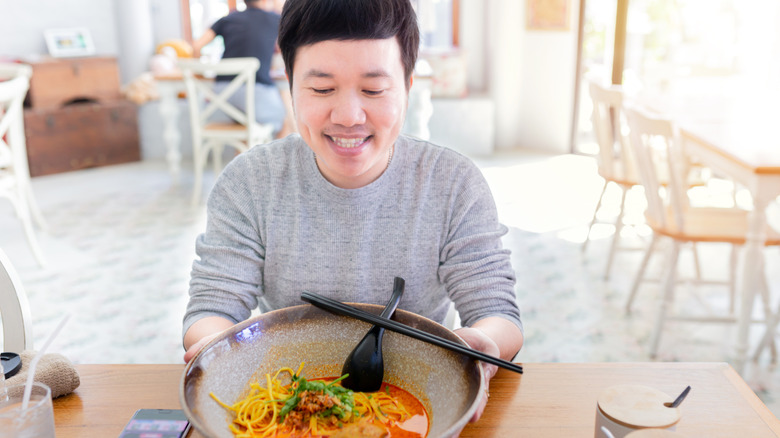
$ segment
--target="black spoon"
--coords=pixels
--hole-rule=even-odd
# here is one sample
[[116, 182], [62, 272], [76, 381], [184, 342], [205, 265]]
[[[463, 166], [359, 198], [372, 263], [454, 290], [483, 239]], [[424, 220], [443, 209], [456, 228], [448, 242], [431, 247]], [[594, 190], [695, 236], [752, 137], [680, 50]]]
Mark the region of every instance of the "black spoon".
[[691, 389], [691, 386], [687, 386], [683, 391], [673, 402], [669, 403], [669, 402], [663, 404], [667, 407], [674, 408], [678, 407], [687, 396]]
[[[377, 326], [373, 326], [348, 356], [342, 368], [342, 375], [348, 374], [341, 382], [345, 388], [358, 392], [374, 392], [380, 389], [384, 376], [384, 368], [382, 352], [382, 340], [385, 329]], [[399, 277], [395, 277], [392, 295], [380, 316], [384, 318], [390, 318], [396, 309], [404, 290], [405, 280]]]

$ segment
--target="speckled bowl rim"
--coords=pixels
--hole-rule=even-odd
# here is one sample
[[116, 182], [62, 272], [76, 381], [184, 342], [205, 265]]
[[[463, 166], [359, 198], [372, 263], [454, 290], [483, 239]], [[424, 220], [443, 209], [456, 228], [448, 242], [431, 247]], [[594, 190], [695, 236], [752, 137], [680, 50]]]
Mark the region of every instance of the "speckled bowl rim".
[[[336, 318], [349, 318], [347, 317], [333, 314], [309, 304], [302, 304], [272, 311], [257, 315], [239, 323], [222, 332], [208, 343], [187, 363], [180, 379], [179, 392], [180, 406], [191, 423], [199, 433], [205, 437], [209, 437], [208, 429], [194, 414], [186, 401], [185, 392], [187, 382], [192, 366], [198, 362], [198, 358], [216, 344], [222, 341], [228, 336], [232, 336], [262, 319], [275, 318], [286, 319], [282, 316], [287, 313], [300, 313], [305, 314], [312, 309], [322, 312], [324, 316]], [[445, 430], [442, 436], [447, 437], [456, 437], [473, 416], [479, 406], [480, 397], [478, 395], [484, 393], [485, 377], [483, 368], [478, 361], [471, 361], [476, 367], [479, 384], [476, 392], [477, 396], [472, 399], [467, 410], [458, 420]], [[430, 319], [402, 309], [397, 309], [396, 314], [403, 315], [415, 321], [416, 325], [428, 326], [443, 331], [437, 335], [467, 346], [469, 345], [453, 331]], [[376, 314], [381, 313], [383, 306], [363, 303], [345, 303]]]

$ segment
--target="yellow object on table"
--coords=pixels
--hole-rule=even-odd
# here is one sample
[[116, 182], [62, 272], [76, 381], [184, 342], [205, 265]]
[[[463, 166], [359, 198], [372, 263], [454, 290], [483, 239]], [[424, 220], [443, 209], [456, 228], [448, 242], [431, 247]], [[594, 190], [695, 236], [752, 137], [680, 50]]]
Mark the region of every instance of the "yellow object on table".
[[178, 58], [191, 58], [193, 55], [193, 49], [191, 45], [186, 41], [181, 39], [169, 39], [157, 45], [155, 52], [157, 54], [162, 54], [165, 47], [169, 47], [173, 48], [176, 52]]

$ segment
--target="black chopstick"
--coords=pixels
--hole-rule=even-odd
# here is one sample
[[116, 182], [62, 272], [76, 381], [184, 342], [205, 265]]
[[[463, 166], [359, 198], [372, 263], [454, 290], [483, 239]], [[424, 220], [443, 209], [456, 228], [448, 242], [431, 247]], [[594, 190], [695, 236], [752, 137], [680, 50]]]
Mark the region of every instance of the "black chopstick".
[[523, 373], [523, 369], [520, 365], [492, 356], [457, 343], [386, 318], [366, 312], [343, 303], [314, 293], [304, 291], [301, 295], [301, 299], [321, 308], [341, 315], [353, 317], [362, 321], [435, 345], [518, 373]]

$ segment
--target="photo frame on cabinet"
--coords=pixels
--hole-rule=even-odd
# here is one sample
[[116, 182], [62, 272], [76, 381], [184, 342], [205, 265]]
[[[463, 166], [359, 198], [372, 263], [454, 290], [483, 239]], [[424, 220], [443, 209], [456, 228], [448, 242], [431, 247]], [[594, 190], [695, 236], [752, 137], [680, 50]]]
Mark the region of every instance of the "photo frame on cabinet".
[[60, 29], [51, 29], [43, 31], [49, 53], [52, 57], [70, 57], [89, 56], [95, 54], [95, 47], [89, 30], [85, 28], [64, 28]]

